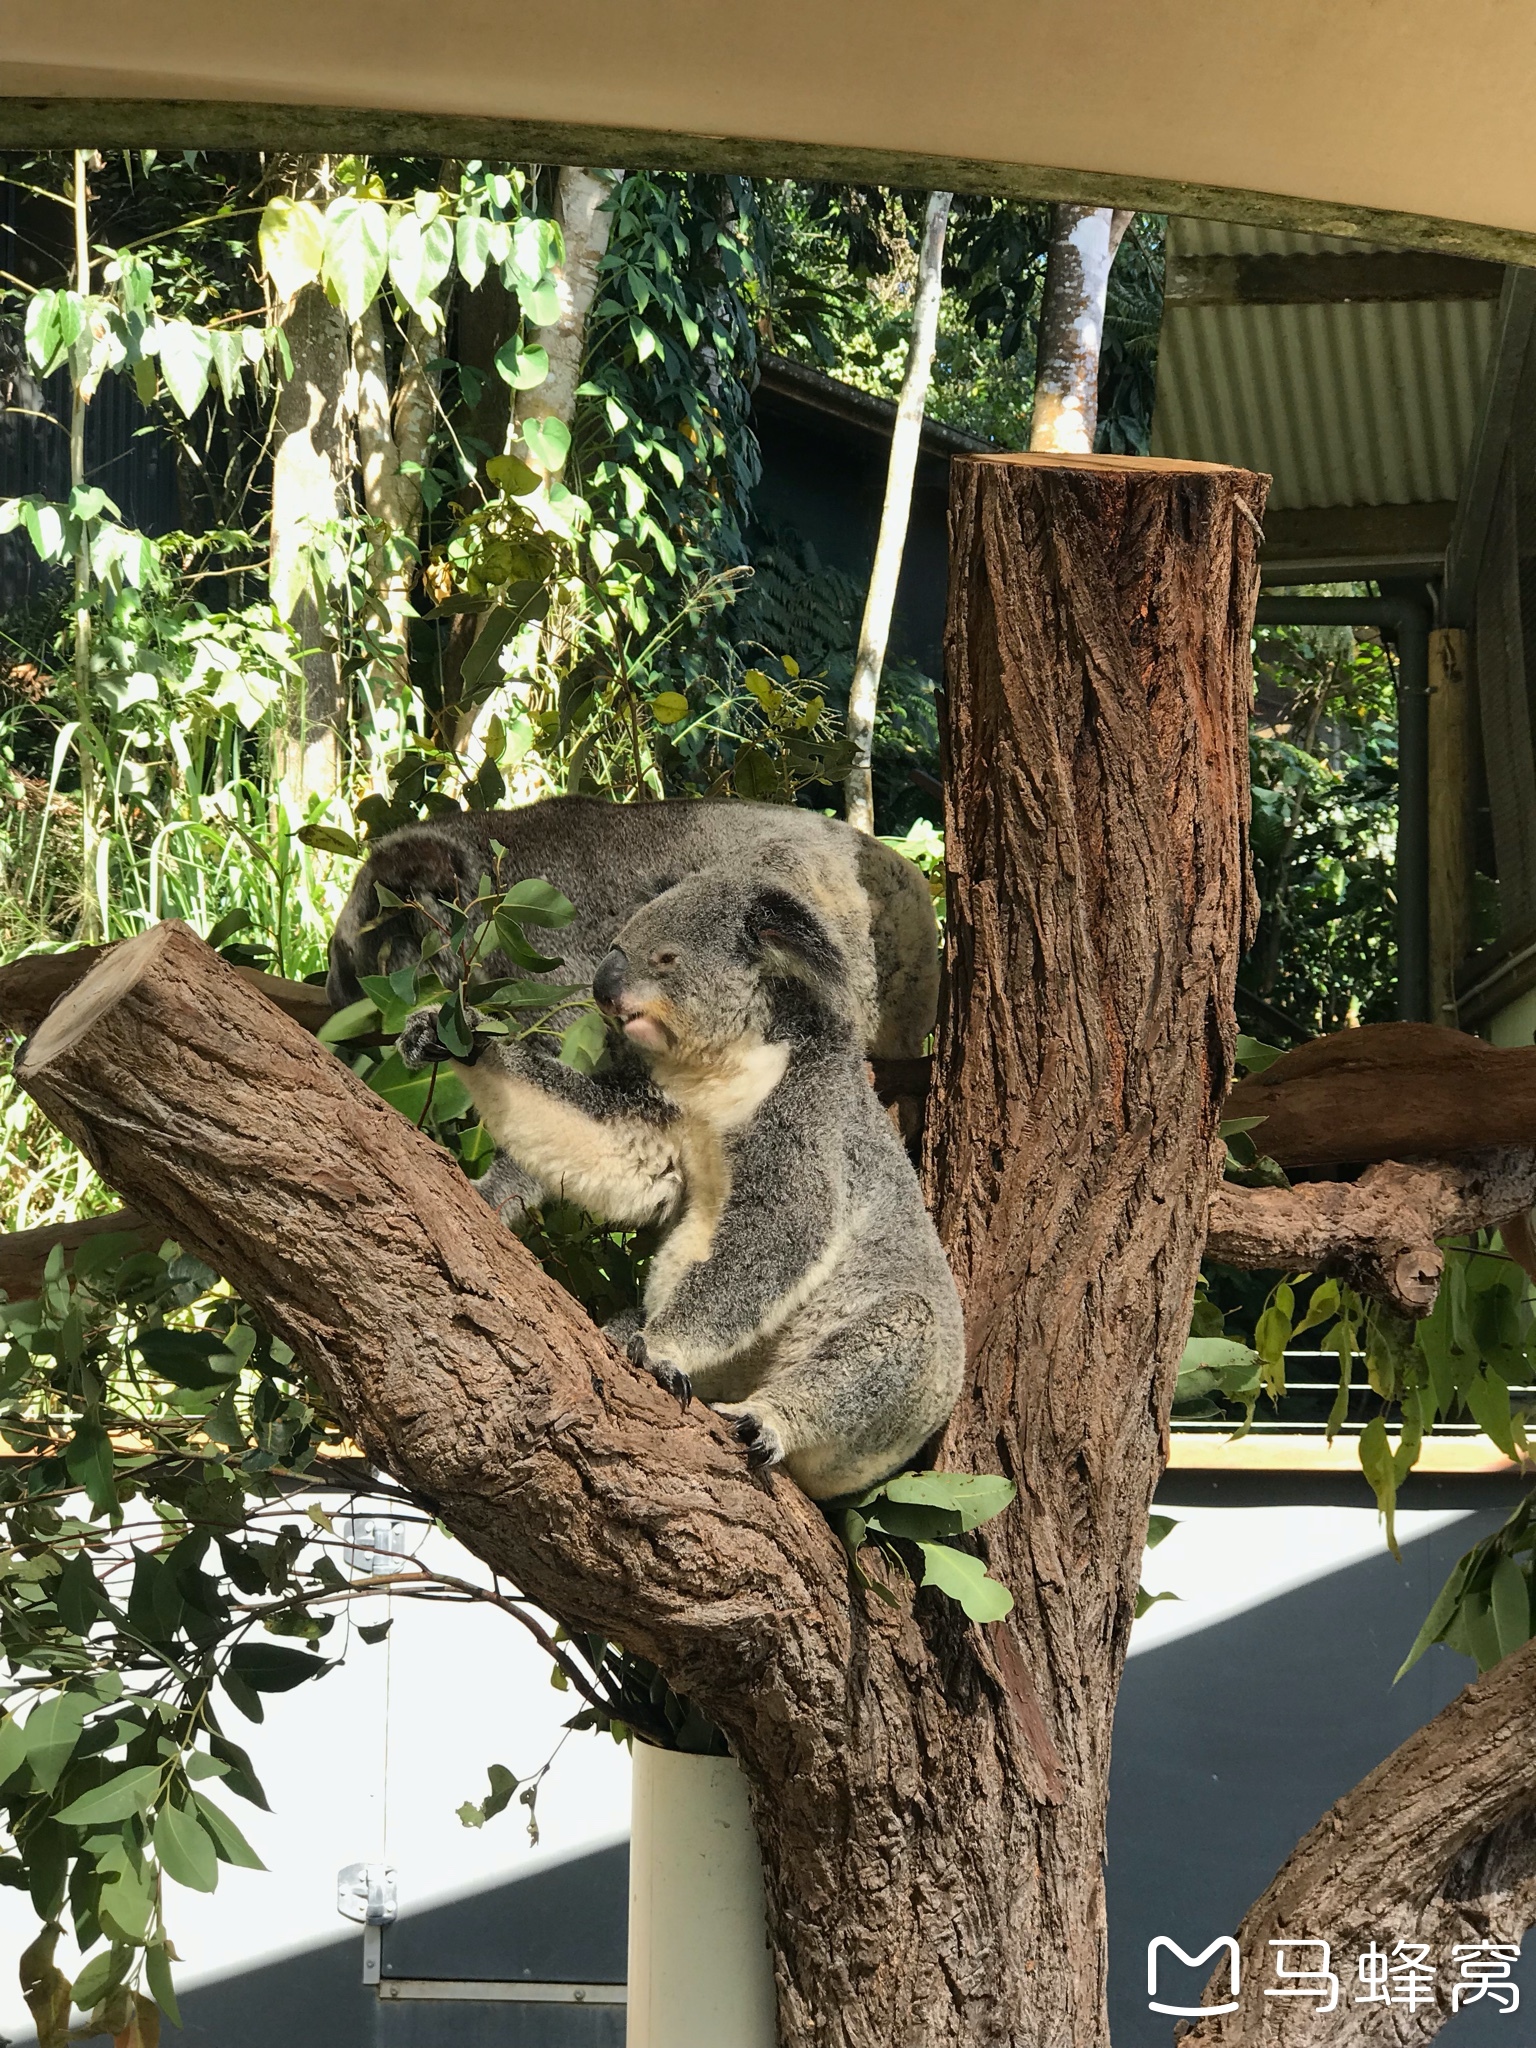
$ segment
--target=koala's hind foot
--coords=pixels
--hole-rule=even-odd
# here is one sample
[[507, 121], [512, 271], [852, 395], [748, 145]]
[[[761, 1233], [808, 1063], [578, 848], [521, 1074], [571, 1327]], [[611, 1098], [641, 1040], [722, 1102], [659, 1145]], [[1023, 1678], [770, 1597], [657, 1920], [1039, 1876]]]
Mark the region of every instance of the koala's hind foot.
[[745, 1446], [749, 1468], [767, 1469], [782, 1463], [787, 1453], [777, 1427], [760, 1412], [748, 1404], [714, 1404], [715, 1412], [726, 1418], [732, 1425], [733, 1435]]
[[637, 1366], [649, 1371], [664, 1390], [674, 1395], [684, 1410], [688, 1409], [693, 1396], [692, 1382], [688, 1374], [669, 1360], [655, 1356], [649, 1350], [643, 1332], [635, 1330], [628, 1337], [626, 1348], [631, 1359]]

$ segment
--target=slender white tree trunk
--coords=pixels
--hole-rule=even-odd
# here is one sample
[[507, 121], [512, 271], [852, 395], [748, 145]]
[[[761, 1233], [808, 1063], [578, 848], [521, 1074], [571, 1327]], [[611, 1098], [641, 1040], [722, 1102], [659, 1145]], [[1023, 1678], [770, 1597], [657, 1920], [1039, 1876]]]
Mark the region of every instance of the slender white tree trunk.
[[[348, 712], [338, 649], [315, 593], [310, 550], [322, 545], [346, 511], [351, 463], [348, 396], [350, 353], [346, 322], [318, 285], [310, 283], [276, 310], [292, 363], [292, 373], [279, 388], [275, 417], [269, 573], [273, 600], [301, 637], [303, 677], [272, 732], [273, 763], [289, 813], [302, 818], [311, 797], [330, 798], [341, 789], [345, 771]], [[298, 197], [324, 190], [326, 164], [312, 159], [300, 165], [289, 187]]]
[[882, 516], [864, 610], [848, 706], [847, 732], [856, 754], [844, 784], [847, 822], [872, 835], [875, 828], [871, 760], [878, 695], [909, 521], [913, 484], [935, 345], [941, 297], [943, 252], [952, 194], [935, 191], [929, 198], [919, 259], [913, 329], [890, 450]]
[[[77, 724], [76, 749], [80, 779], [80, 812], [81, 892], [77, 934], [82, 943], [93, 943], [105, 937], [105, 907], [97, 873], [100, 842], [99, 783], [91, 683], [92, 647], [90, 537], [89, 522], [81, 520], [74, 562], [74, 644], [73, 677]], [[75, 289], [82, 299], [89, 297], [91, 285], [88, 220], [87, 151], [74, 151], [72, 204], [75, 241]], [[70, 476], [72, 494], [85, 487], [85, 430], [87, 399], [78, 365], [71, 365]]]
[[532, 339], [549, 353], [549, 375], [538, 387], [516, 393], [508, 434], [508, 450], [526, 455], [521, 432], [524, 421], [555, 417], [568, 427], [572, 426], [585, 349], [587, 320], [596, 294], [599, 266], [610, 241], [612, 215], [605, 205], [623, 174], [614, 170], [568, 166], [559, 171], [554, 212], [564, 239], [564, 260], [556, 274], [560, 311], [556, 323], [534, 330]]
[[411, 312], [406, 324], [398, 373], [392, 389], [389, 376], [381, 304], [375, 299], [352, 331], [358, 457], [365, 511], [377, 526], [369, 573], [372, 593], [379, 611], [388, 680], [397, 687], [406, 680], [406, 633], [414, 610], [411, 599], [414, 571], [413, 546], [418, 536], [423, 505], [420, 475], [429, 455], [435, 415], [437, 379], [428, 366], [436, 354], [432, 336], [419, 316]]
[[1036, 359], [1036, 382], [1030, 448], [1035, 451], [1092, 452], [1097, 420], [1097, 383], [1108, 281], [1117, 247], [1133, 216], [1129, 211], [1059, 205], [1053, 207], [1053, 233], [1047, 259]]

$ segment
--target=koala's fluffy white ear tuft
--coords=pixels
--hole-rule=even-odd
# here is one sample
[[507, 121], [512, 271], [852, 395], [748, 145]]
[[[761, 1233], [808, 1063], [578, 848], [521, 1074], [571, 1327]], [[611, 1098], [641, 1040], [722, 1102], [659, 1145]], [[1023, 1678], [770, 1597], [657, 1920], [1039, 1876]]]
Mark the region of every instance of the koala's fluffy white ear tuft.
[[748, 943], [761, 958], [775, 957], [790, 974], [827, 980], [842, 979], [846, 965], [841, 948], [809, 906], [786, 890], [768, 886], [757, 891], [748, 905], [744, 921]]

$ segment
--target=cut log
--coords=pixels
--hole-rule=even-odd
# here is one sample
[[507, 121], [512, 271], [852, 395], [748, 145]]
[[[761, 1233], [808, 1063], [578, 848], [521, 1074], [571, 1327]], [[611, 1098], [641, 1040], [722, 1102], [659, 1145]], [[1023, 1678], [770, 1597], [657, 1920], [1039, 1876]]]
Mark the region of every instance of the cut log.
[[975, 2015], [968, 2034], [921, 2023], [870, 2029], [871, 2042], [1105, 2042], [1104, 1821], [1113, 1705], [1135, 1606], [1149, 1501], [1165, 1455], [1167, 1422], [1221, 1150], [1215, 1134], [1231, 1068], [1235, 970], [1254, 907], [1247, 878], [1247, 721], [1262, 479], [1232, 469], [1101, 457], [960, 458], [952, 466], [952, 574], [945, 723], [948, 993], [927, 1116], [926, 1169], [935, 1214], [966, 1303], [971, 1389], [948, 1438], [955, 1463], [1013, 1477], [1026, 1509], [979, 1532], [992, 1569], [1016, 1592], [1015, 1611], [993, 1631], [994, 1661], [962, 1752], [930, 1749], [923, 1766], [925, 1808], [969, 1817], [967, 1855], [933, 1898], [930, 1945]]
[[[61, 996], [76, 985], [114, 946], [86, 946], [55, 953], [29, 954], [0, 968], [0, 1027], [22, 1037], [32, 1034]], [[308, 1030], [317, 1032], [333, 1011], [322, 986], [288, 980], [248, 967], [236, 967], [232, 971]]]
[[1286, 1167], [1348, 1165], [1383, 1160], [1443, 1159], [1501, 1146], [1536, 1146], [1536, 1048], [1496, 1048], [1468, 1035], [1433, 1025], [1400, 1021], [1341, 1032], [1300, 1045], [1259, 1075], [1240, 1080], [1229, 1093], [1226, 1116], [1264, 1118], [1252, 1135], [1257, 1147]]
[[1484, 1228], [1498, 1228], [1536, 1202], [1536, 1150], [1508, 1148], [1451, 1162], [1381, 1163], [1369, 1167], [1357, 1182], [1305, 1184], [1288, 1190], [1221, 1184], [1213, 1197], [1206, 1255], [1238, 1268], [1331, 1273], [1409, 1317], [1425, 1317], [1435, 1305], [1444, 1259], [1435, 1239]]
[[151, 1226], [135, 1210], [119, 1209], [95, 1218], [48, 1224], [0, 1237], [0, 1295], [10, 1301], [29, 1300], [39, 1294], [49, 1254], [58, 1245], [71, 1255], [85, 1244], [102, 1236], [123, 1234], [143, 1241], [153, 1234]]

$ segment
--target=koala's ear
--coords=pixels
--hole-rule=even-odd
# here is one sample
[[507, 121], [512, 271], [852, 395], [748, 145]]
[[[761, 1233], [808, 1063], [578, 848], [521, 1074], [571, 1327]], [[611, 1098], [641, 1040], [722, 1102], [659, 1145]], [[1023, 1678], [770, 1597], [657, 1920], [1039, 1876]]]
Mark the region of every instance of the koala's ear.
[[758, 956], [777, 955], [791, 972], [829, 978], [841, 976], [845, 965], [842, 951], [815, 913], [804, 902], [784, 889], [767, 887], [757, 890], [747, 908], [744, 922], [748, 944]]

